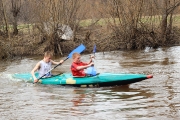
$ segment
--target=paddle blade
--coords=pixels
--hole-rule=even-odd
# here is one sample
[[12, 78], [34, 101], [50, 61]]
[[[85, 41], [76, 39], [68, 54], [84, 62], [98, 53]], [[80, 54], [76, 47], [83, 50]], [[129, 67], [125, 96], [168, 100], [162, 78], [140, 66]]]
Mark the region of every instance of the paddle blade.
[[76, 53], [74, 52], [80, 53], [85, 50], [85, 46], [82, 44], [79, 46], [70, 53], [67, 58], [71, 58], [73, 54], [74, 53]]
[[96, 51], [96, 45], [94, 45], [93, 51], [94, 55]]
[[86, 74], [93, 76], [95, 76], [97, 74], [95, 69], [94, 66], [90, 66], [92, 67], [88, 67], [86, 71]]

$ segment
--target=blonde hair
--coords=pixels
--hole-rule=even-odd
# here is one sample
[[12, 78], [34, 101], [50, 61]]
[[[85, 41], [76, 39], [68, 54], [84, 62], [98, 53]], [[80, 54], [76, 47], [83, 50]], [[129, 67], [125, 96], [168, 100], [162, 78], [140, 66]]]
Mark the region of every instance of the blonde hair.
[[79, 56], [80, 56], [80, 54], [75, 52], [75, 54], [74, 52], [72, 58], [74, 59]]
[[52, 52], [48, 51], [47, 50], [44, 54], [44, 57], [52, 57], [53, 56]]

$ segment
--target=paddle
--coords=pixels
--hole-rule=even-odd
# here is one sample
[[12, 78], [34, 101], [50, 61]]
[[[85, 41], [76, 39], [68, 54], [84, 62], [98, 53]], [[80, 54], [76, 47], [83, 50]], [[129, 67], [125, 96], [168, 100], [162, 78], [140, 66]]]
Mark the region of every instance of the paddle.
[[95, 55], [96, 50], [96, 46], [95, 44], [93, 49], [94, 57]]
[[[80, 53], [85, 50], [85, 46], [82, 44], [80, 45], [69, 54], [67, 58], [64, 59], [64, 61], [65, 61], [70, 58], [72, 57], [73, 53], [78, 52], [76, 53]], [[51, 69], [46, 73], [42, 76], [38, 78], [38, 80], [45, 76], [47, 74], [60, 65], [62, 65], [60, 64], [62, 63], [58, 64], [54, 67]], [[38, 81], [37, 80], [37, 82], [38, 82]]]
[[[93, 76], [97, 75], [96, 74], [96, 71], [94, 67], [95, 66], [90, 66], [92, 67], [87, 68], [87, 73]], [[94, 45], [93, 52], [95, 58], [96, 46], [97, 45]], [[93, 57], [93, 61], [94, 63], [94, 59]]]

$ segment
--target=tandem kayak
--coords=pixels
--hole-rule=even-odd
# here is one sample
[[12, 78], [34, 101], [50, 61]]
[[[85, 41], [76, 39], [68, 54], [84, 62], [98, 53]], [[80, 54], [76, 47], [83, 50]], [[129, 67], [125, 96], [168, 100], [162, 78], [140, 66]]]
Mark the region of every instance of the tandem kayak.
[[[105, 86], [111, 86], [122, 85], [126, 85], [148, 79], [154, 77], [151, 75], [138, 74], [134, 74], [120, 73], [121, 74], [113, 73], [101, 73], [95, 76], [79, 77], [73, 77], [71, 73], [62, 73], [64, 74], [56, 75], [51, 77], [45, 78], [41, 78], [38, 83], [44, 84], [55, 85], [68, 85], [80, 87], [85, 86], [90, 86], [90, 85], [102, 87]], [[33, 82], [33, 78], [31, 74], [30, 73], [26, 73], [18, 74], [17, 73], [13, 75], [13, 78], [19, 79], [31, 82]], [[38, 76], [38, 73], [34, 74], [37, 76]]]

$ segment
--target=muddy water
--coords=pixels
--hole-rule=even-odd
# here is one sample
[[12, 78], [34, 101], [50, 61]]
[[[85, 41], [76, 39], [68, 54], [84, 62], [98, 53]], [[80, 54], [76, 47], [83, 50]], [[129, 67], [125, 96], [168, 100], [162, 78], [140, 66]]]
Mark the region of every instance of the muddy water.
[[[26, 57], [19, 59], [8, 61], [1, 61], [0, 66], [0, 119], [3, 120], [33, 120], [31, 119], [37, 120], [64, 119], [68, 120], [83, 119], [95, 119], [99, 120], [120, 119], [129, 119], [127, 120], [136, 119], [148, 120], [157, 119], [174, 119], [172, 120], [180, 119], [180, 46], [167, 48], [160, 48], [155, 50], [147, 48], [142, 51], [131, 51], [125, 52], [121, 51], [117, 51], [101, 53], [96, 53], [96, 58], [95, 65], [98, 72], [129, 73], [134, 73], [153, 74], [154, 78], [132, 84], [129, 86], [103, 87], [99, 88], [80, 88], [55, 85], [36, 85], [15, 79], [10, 76], [15, 73], [19, 73], [30, 72], [34, 65], [42, 58], [38, 57]], [[71, 60], [67, 60], [62, 66], [60, 66], [53, 71], [54, 73], [65, 72], [70, 72], [69, 68], [70, 66]], [[82, 58], [85, 61], [89, 55], [83, 55]], [[59, 60], [59, 57], [56, 57], [55, 60]]]

